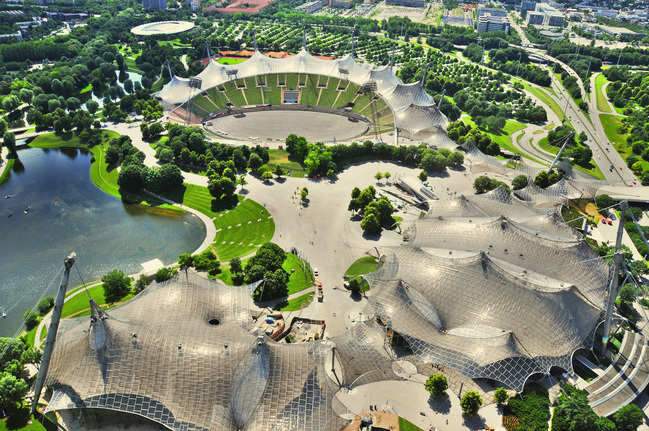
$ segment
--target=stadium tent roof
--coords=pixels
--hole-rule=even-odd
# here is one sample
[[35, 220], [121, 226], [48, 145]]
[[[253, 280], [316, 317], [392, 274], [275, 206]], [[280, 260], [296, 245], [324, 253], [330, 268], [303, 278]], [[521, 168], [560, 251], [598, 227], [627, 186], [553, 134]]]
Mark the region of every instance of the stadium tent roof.
[[[410, 240], [405, 246], [379, 249], [383, 265], [375, 272], [365, 276], [372, 287], [370, 302], [379, 317], [406, 339], [420, 364], [434, 363], [449, 366], [467, 378], [487, 378], [497, 380], [520, 392], [531, 373], [547, 373], [554, 365], [572, 372], [571, 355], [580, 348], [591, 348], [595, 329], [599, 323], [609, 275], [609, 265], [595, 254], [585, 241], [575, 238], [570, 227], [560, 225], [556, 212], [531, 208], [524, 210], [515, 198], [505, 199], [500, 190], [488, 196], [459, 197], [432, 207], [428, 215], [408, 225], [403, 235]], [[494, 214], [513, 213], [519, 222]], [[543, 232], [547, 226], [552, 233]]]
[[[440, 112], [431, 96], [427, 94], [421, 82], [409, 84], [404, 84], [393, 72], [390, 66], [376, 66], [357, 63], [350, 53], [337, 60], [325, 60], [314, 57], [304, 48], [296, 55], [284, 58], [270, 58], [257, 51], [246, 61], [233, 65], [219, 64], [211, 59], [206, 69], [196, 76], [202, 80], [202, 89], [205, 90], [222, 84], [232, 79], [226, 72], [236, 71], [236, 78], [245, 78], [264, 74], [287, 73], [317, 74], [346, 79], [361, 86], [369, 82], [376, 82], [376, 93], [382, 97], [393, 111], [395, 118], [395, 126], [411, 138], [424, 131], [436, 132], [445, 129], [448, 123], [447, 118]], [[199, 93], [189, 88], [189, 79], [173, 77], [171, 81], [163, 87], [159, 94], [163, 101], [169, 104], [183, 104]]]
[[278, 344], [266, 336], [255, 331], [248, 307], [250, 288], [227, 286], [218, 281], [208, 280], [190, 272], [163, 283], [150, 286], [136, 298], [111, 311], [109, 315], [93, 304], [91, 317], [62, 320], [46, 383], [55, 390], [47, 410], [94, 408], [120, 411], [142, 416], [175, 430], [338, 430], [341, 423], [331, 406], [336, 388], [326, 374], [325, 364], [331, 350], [323, 343]]

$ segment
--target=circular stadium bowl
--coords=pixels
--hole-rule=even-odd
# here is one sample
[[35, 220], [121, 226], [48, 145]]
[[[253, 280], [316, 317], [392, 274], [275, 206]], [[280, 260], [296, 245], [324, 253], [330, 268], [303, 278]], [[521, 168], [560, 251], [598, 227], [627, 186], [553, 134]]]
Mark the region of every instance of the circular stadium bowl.
[[146, 23], [131, 29], [132, 33], [139, 36], [162, 35], [175, 34], [184, 32], [193, 29], [195, 24], [185, 21], [161, 21], [160, 22]]

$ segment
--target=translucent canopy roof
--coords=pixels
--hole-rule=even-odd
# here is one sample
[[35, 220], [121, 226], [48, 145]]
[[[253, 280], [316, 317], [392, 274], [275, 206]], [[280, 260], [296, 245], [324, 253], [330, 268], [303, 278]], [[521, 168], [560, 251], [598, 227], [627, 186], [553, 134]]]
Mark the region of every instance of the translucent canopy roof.
[[[580, 348], [591, 348], [594, 332], [600, 321], [609, 273], [609, 265], [596, 254], [586, 242], [572, 236], [572, 230], [560, 222], [556, 213], [541, 214], [539, 209], [529, 208], [527, 212], [514, 200], [506, 201], [495, 199], [495, 195], [460, 197], [432, 207], [428, 215], [410, 224], [405, 230], [409, 243], [403, 246], [379, 249], [383, 265], [367, 277], [372, 287], [370, 301], [379, 317], [407, 340], [419, 362], [448, 365], [467, 378], [487, 378], [496, 380], [520, 391], [531, 374], [548, 372], [553, 365], [571, 371], [571, 355]], [[498, 208], [504, 211], [508, 206], [521, 222], [502, 217], [492, 216]], [[549, 226], [552, 233], [542, 231]]]
[[182, 274], [167, 282], [150, 286], [136, 298], [107, 313], [93, 305], [92, 316], [63, 320], [46, 382], [54, 391], [48, 410], [96, 408], [120, 411], [142, 416], [175, 430], [338, 430], [341, 421], [331, 408], [336, 388], [326, 374], [325, 362], [331, 351], [322, 343], [278, 344], [256, 330], [247, 307], [251, 288], [227, 286], [218, 281], [208, 280], [190, 272]]

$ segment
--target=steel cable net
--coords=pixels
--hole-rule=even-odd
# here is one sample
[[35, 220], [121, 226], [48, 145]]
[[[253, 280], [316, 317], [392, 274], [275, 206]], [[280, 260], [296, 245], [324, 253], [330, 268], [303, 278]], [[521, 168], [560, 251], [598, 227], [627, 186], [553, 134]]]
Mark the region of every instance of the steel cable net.
[[120, 411], [142, 416], [175, 430], [301, 430], [306, 429], [325, 430], [336, 425], [340, 420], [332, 410], [333, 387], [323, 371], [328, 349], [320, 343], [281, 346], [256, 330], [248, 308], [252, 286], [234, 287], [188, 272], [164, 283], [151, 285], [136, 298], [106, 313], [97, 307], [92, 307], [92, 316], [62, 320], [46, 383], [54, 389], [47, 411], [96, 408]]
[[[394, 330], [406, 339], [420, 363], [434, 363], [449, 366], [467, 378], [489, 378], [501, 382], [518, 391], [522, 390], [526, 380], [532, 373], [547, 373], [553, 365], [572, 372], [571, 357], [574, 350], [591, 347], [595, 328], [600, 320], [600, 309], [587, 300], [575, 285], [553, 279], [544, 274], [538, 274], [480, 252], [449, 252], [445, 250], [424, 248], [409, 245], [381, 250], [383, 266], [367, 277], [372, 287], [371, 302], [379, 316]], [[457, 236], [461, 230], [457, 229], [452, 232]]]
[[393, 371], [392, 367], [395, 355], [389, 346], [385, 327], [371, 327], [359, 321], [351, 329], [341, 336], [332, 339], [336, 346], [335, 354], [342, 370], [342, 376], [339, 376], [341, 385], [350, 389], [369, 383], [387, 380], [400, 380], [401, 378]]
[[[376, 93], [383, 98], [395, 115], [395, 127], [402, 129], [408, 133], [410, 138], [421, 131], [429, 130], [433, 133], [445, 130], [449, 120], [438, 109], [433, 98], [426, 92], [421, 83], [404, 84], [393, 72], [390, 66], [378, 66], [357, 63], [350, 53], [337, 60], [322, 60], [314, 57], [304, 48], [296, 55], [280, 59], [268, 57], [257, 51], [247, 60], [235, 65], [222, 65], [210, 60], [208, 66], [197, 77], [202, 79], [202, 91], [224, 84], [232, 79], [228, 72], [236, 71], [236, 78], [241, 79], [265, 74], [288, 73], [299, 73], [330, 76], [345, 79], [360, 86], [369, 81], [376, 81], [377, 85]], [[165, 106], [181, 105], [200, 93], [190, 89], [188, 79], [175, 77], [158, 93]], [[342, 69], [347, 72], [344, 77], [340, 74]], [[440, 138], [441, 143], [447, 141]]]
[[587, 299], [598, 307], [602, 307], [609, 274], [609, 264], [599, 257], [584, 240], [551, 235], [545, 232], [505, 218], [459, 219], [434, 219], [426, 217], [410, 225], [410, 245], [421, 247], [434, 247], [447, 253], [454, 251], [484, 252], [488, 257], [493, 257], [517, 266], [534, 272], [544, 275], [548, 280], [555, 279], [576, 286]]

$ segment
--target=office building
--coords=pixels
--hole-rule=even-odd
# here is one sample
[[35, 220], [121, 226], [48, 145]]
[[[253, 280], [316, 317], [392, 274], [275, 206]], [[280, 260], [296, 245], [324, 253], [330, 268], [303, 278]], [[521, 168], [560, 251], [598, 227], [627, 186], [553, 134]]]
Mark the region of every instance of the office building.
[[528, 12], [533, 11], [537, 8], [536, 7], [537, 2], [534, 0], [522, 0], [521, 5], [521, 17], [525, 17]]

